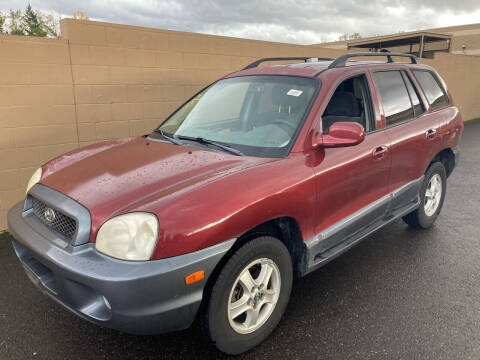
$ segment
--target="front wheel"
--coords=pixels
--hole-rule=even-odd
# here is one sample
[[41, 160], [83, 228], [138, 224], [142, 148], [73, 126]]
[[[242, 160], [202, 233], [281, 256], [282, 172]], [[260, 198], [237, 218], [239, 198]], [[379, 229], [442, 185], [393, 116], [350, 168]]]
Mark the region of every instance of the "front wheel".
[[278, 324], [286, 308], [290, 295], [293, 276], [291, 257], [285, 245], [278, 239], [267, 236], [262, 236], [248, 242], [238, 249], [231, 257], [220, 272], [211, 292], [204, 314], [203, 328], [209, 338], [221, 352], [234, 355], [249, 350], [266, 339]]
[[416, 228], [422, 228], [426, 229], [432, 226], [439, 214], [442, 208], [446, 191], [446, 171], [444, 165], [440, 162], [435, 162], [430, 166], [425, 174], [424, 181], [420, 190], [420, 206], [414, 211], [403, 217], [403, 220], [410, 226]]

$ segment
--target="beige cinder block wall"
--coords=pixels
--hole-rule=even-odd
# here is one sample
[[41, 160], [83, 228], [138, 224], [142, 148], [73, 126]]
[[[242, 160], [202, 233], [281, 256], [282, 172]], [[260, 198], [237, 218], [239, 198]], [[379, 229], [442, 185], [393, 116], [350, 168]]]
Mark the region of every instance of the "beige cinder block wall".
[[[480, 24], [473, 24], [438, 28], [429, 30], [429, 31], [452, 35], [452, 42], [450, 45], [450, 49], [452, 53], [457, 54], [478, 55], [479, 57], [480, 53]], [[465, 53], [462, 48], [462, 44], [466, 45]]]
[[[140, 135], [149, 132], [174, 109], [201, 88], [223, 75], [241, 68], [250, 62], [262, 57], [281, 56], [303, 56], [336, 57], [342, 54], [340, 51], [316, 46], [305, 46], [163, 30], [105, 23], [64, 19], [61, 23], [61, 39], [45, 39], [0, 35], [0, 130], [0, 230], [6, 229], [6, 212], [16, 202], [23, 198], [25, 186], [30, 176], [37, 167], [51, 158], [79, 146], [111, 138]], [[443, 54], [428, 63], [438, 68], [453, 93], [465, 119], [480, 117], [479, 84], [480, 58]]]
[[0, 230], [6, 229], [6, 212], [15, 203], [24, 197], [25, 186], [32, 173], [38, 166], [57, 154], [68, 151], [78, 146], [72, 79], [67, 40], [46, 39], [30, 37], [0, 35], [0, 207]]

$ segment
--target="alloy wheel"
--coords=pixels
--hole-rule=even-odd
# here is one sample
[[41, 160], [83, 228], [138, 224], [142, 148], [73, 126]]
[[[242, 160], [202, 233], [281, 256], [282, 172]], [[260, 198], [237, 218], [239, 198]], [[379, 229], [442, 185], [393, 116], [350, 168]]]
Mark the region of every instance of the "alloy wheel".
[[277, 266], [272, 260], [265, 258], [261, 258], [252, 262], [245, 267], [235, 281], [230, 292], [228, 307], [228, 318], [230, 325], [235, 332], [242, 334], [246, 334], [251, 333], [260, 328], [269, 318], [273, 312], [277, 303], [280, 294], [281, 282], [280, 272]]
[[434, 215], [439, 206], [442, 194], [442, 177], [438, 174], [434, 174], [430, 179], [426, 189], [424, 200], [424, 210], [426, 215], [430, 217], [430, 216]]

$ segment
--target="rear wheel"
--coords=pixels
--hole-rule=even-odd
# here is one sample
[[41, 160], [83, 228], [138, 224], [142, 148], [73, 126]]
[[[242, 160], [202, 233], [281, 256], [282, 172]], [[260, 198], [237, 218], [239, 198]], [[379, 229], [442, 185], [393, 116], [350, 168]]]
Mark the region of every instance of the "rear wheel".
[[444, 165], [440, 162], [434, 162], [429, 168], [425, 174], [425, 177], [420, 192], [420, 206], [414, 211], [403, 217], [403, 220], [410, 226], [416, 228], [428, 228], [432, 226], [439, 214], [442, 208], [446, 191], [446, 171]]
[[248, 242], [238, 249], [226, 263], [220, 272], [214, 285], [204, 313], [203, 327], [206, 334], [219, 350], [229, 354], [239, 354], [252, 348], [268, 337], [280, 321], [289, 300], [292, 284], [292, 261], [288, 250], [280, 240], [267, 236], [263, 236]]

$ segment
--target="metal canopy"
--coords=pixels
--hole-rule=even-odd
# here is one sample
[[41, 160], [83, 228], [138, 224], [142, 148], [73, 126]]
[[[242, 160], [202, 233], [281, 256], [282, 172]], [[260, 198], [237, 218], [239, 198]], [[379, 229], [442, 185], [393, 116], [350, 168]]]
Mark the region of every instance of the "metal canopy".
[[420, 32], [413, 32], [367, 39], [361, 39], [347, 42], [347, 46], [348, 50], [357, 48], [368, 49], [373, 52], [377, 52], [383, 49], [402, 52], [412, 54], [419, 57], [432, 58], [434, 52], [449, 52], [451, 40], [451, 35], [447, 35], [438, 33], [424, 32], [418, 31]]

